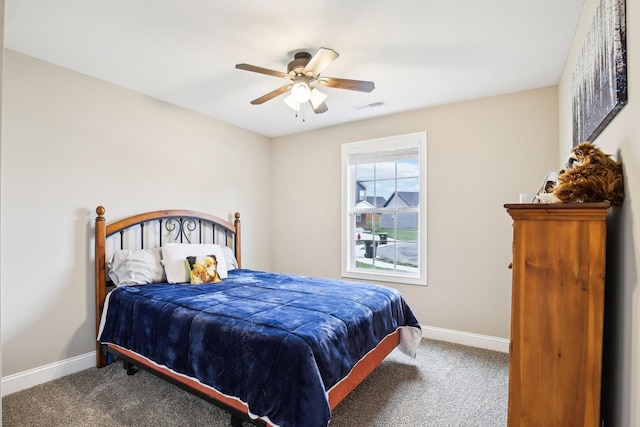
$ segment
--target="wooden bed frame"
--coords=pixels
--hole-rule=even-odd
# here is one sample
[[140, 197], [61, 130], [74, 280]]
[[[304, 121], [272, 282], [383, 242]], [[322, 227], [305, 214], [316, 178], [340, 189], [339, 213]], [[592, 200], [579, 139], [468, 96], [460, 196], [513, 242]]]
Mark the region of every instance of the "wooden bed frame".
[[[105, 208], [99, 205], [96, 209], [95, 236], [95, 289], [96, 337], [98, 333], [107, 292], [109, 285], [106, 268], [108, 256], [107, 243], [112, 239], [120, 238], [118, 247], [122, 249], [139, 249], [145, 247], [145, 227], [153, 227], [152, 232], [156, 231], [159, 238], [158, 246], [162, 246], [162, 234], [169, 232], [172, 241], [184, 243], [216, 243], [232, 247], [239, 267], [241, 267], [241, 240], [240, 213], [235, 213], [233, 223], [209, 214], [188, 210], [166, 210], [147, 212], [122, 219], [107, 225], [104, 217]], [[106, 366], [108, 353], [123, 360], [124, 366], [131, 375], [135, 372], [134, 366], [144, 369], [220, 407], [230, 413], [232, 426], [241, 426], [243, 420], [261, 426], [271, 426], [262, 419], [251, 419], [246, 405], [237, 399], [226, 396], [192, 378], [178, 374], [122, 347], [110, 344], [102, 346], [98, 341], [96, 351], [96, 364], [98, 368]], [[397, 330], [379, 343], [377, 347], [360, 360], [347, 376], [328, 391], [329, 407], [333, 409], [359, 384], [368, 376], [399, 343], [401, 333]], [[135, 248], [125, 245], [125, 236], [126, 232], [134, 232], [139, 239]], [[197, 240], [192, 242], [195, 233]]]

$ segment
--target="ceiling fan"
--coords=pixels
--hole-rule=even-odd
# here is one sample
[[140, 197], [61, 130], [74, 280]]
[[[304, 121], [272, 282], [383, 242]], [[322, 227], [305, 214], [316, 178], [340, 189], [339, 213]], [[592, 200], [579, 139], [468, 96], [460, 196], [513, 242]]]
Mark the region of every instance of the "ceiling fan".
[[321, 77], [320, 73], [334, 61], [338, 58], [339, 54], [332, 49], [320, 48], [317, 53], [313, 56], [307, 52], [299, 52], [294, 55], [294, 60], [289, 63], [286, 73], [268, 69], [243, 63], [235, 65], [237, 69], [260, 73], [290, 80], [290, 83], [251, 101], [252, 105], [259, 105], [289, 91], [289, 96], [284, 100], [287, 105], [297, 112], [302, 104], [309, 102], [314, 112], [318, 114], [329, 111], [324, 101], [328, 96], [319, 91], [313, 84], [334, 88], [345, 89], [370, 93], [375, 87], [374, 82], [329, 77]]

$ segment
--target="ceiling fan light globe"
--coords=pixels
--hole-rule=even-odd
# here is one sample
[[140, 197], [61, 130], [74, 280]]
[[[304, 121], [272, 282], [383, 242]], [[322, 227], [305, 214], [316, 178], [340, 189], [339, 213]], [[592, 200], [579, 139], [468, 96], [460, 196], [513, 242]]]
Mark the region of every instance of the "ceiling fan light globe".
[[310, 92], [310, 99], [309, 99], [315, 111], [326, 99], [327, 95], [315, 88], [312, 88]]
[[300, 104], [309, 101], [310, 97], [310, 93], [311, 91], [309, 85], [303, 82], [296, 82], [291, 89], [291, 96]]
[[300, 105], [294, 98], [292, 94], [291, 94], [285, 98], [284, 101], [286, 105], [295, 111], [299, 111], [299, 107]]

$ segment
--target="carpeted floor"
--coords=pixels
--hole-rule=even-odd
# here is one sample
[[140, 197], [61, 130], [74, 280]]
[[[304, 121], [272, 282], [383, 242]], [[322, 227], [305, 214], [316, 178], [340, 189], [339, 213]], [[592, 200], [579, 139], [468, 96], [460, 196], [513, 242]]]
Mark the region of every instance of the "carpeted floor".
[[[423, 339], [416, 359], [412, 359], [396, 350], [332, 412], [331, 427], [391, 426], [398, 427], [506, 427], [508, 386], [508, 354]], [[128, 377], [120, 362], [101, 369], [90, 369], [44, 384], [6, 396], [2, 400], [2, 426], [7, 427], [93, 426], [112, 427], [230, 426], [230, 416], [216, 407], [144, 371]]]

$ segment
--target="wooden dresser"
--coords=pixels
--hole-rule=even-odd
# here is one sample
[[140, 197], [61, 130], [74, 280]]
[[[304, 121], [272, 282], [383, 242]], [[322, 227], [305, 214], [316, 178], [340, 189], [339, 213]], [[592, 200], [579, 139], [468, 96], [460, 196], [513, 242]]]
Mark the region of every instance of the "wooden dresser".
[[609, 202], [598, 203], [550, 204], [510, 204], [504, 205], [513, 220], [512, 303], [508, 415], [508, 426], [571, 427], [600, 425], [600, 408], [606, 233], [606, 221]]

